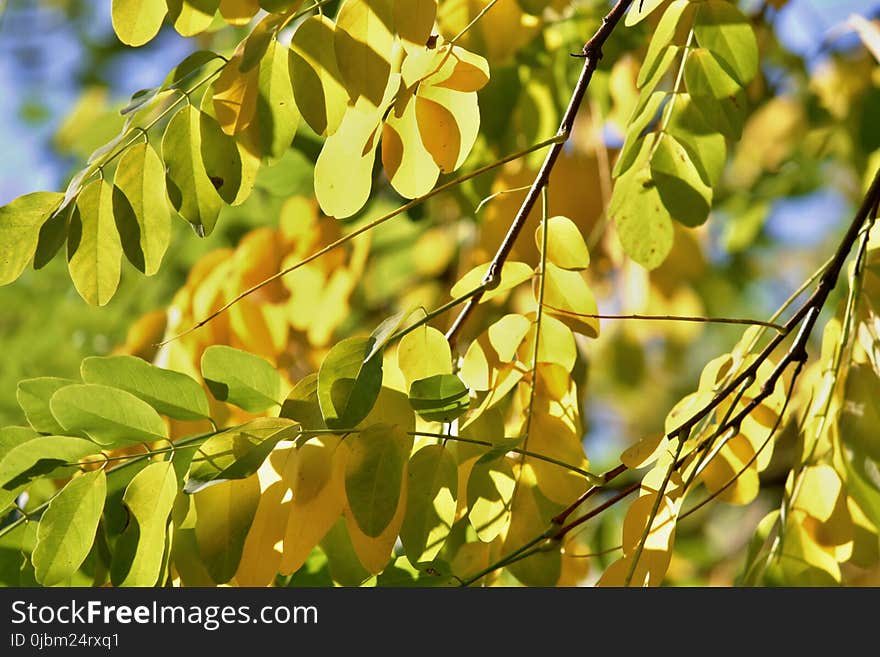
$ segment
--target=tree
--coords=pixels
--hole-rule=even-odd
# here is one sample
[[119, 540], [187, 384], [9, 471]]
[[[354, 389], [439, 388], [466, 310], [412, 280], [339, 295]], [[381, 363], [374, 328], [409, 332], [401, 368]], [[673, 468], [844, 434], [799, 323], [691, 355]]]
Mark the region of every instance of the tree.
[[[813, 68], [779, 42], [774, 22], [786, 1], [739, 4], [725, 0], [441, 0], [207, 0], [112, 0], [112, 24], [120, 42], [138, 48], [170, 28], [201, 43], [157, 87], [136, 91], [118, 114], [119, 133], [91, 154], [63, 192], [29, 192], [0, 208], [0, 284], [10, 284], [64, 258], [74, 288], [88, 305], [106, 306], [134, 274], [167, 278], [169, 243], [216, 240], [225, 221], [238, 228], [227, 245], [199, 257], [164, 307], [134, 319], [123, 345], [83, 360], [78, 372], [50, 372], [20, 381], [15, 396], [27, 423], [0, 429], [1, 571], [5, 584], [156, 585], [659, 585], [663, 584], [856, 585], [880, 582], [880, 447], [875, 430], [880, 416], [880, 243], [873, 227], [880, 203], [880, 137], [876, 121], [880, 26], [854, 14], [845, 29], [860, 36]], [[828, 183], [855, 206], [846, 227], [800, 253], [773, 234], [772, 212]], [[777, 275], [820, 265], [817, 270], [776, 300]], [[756, 316], [768, 297], [782, 303], [767, 320]]]

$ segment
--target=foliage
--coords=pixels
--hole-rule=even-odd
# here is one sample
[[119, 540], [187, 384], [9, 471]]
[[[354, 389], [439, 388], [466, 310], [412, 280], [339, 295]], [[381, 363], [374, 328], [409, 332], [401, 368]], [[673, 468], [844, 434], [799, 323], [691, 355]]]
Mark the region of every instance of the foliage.
[[[183, 241], [207, 242], [164, 307], [136, 318], [113, 354], [85, 357], [78, 374], [23, 378], [15, 390], [23, 424], [0, 429], [0, 579], [6, 585], [160, 586], [439, 585], [842, 585], [875, 584], [880, 576], [880, 449], [874, 428], [880, 415], [880, 243], [874, 223], [880, 204], [880, 134], [871, 118], [880, 97], [876, 23], [854, 18], [850, 24], [867, 46], [833, 56], [812, 73], [779, 43], [770, 17], [785, 2], [768, 2], [753, 16], [729, 0], [578, 1], [560, 0], [112, 0], [112, 26], [120, 42], [138, 48], [170, 29], [201, 44], [153, 88], [138, 90], [121, 109], [106, 143], [90, 146], [64, 192], [32, 191], [0, 208], [0, 284], [16, 286], [55, 270], [63, 252], [73, 287], [86, 304], [111, 307], [138, 275], [163, 280]], [[828, 247], [832, 257], [766, 320], [735, 317], [754, 314], [754, 297], [735, 288], [765, 284], [755, 266], [773, 236], [765, 226], [772, 205], [816, 188], [829, 176], [859, 206], [848, 229]], [[604, 391], [610, 409], [630, 425], [624, 439], [605, 438], [607, 456], [588, 456], [604, 418], [594, 410]], [[710, 550], [714, 526], [731, 518], [750, 529]], [[249, 226], [228, 247], [212, 239], [238, 216]], [[824, 256], [815, 248], [806, 255], [814, 268]], [[601, 315], [600, 306], [631, 312]]]

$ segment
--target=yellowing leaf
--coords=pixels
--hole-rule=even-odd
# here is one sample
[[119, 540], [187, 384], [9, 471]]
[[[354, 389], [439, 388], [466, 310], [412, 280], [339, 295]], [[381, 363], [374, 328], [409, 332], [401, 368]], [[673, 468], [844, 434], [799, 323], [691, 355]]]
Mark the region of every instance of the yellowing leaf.
[[728, 441], [724, 446], [705, 467], [700, 476], [708, 491], [713, 494], [718, 493], [718, 499], [734, 504], [748, 504], [757, 496], [760, 486], [757, 463], [745, 467], [755, 454], [755, 450], [750, 442], [742, 435], [738, 435]]
[[29, 262], [34, 258], [41, 228], [60, 204], [64, 196], [60, 193], [36, 192], [18, 198], [0, 208], [0, 285], [5, 285], [17, 279]]
[[411, 52], [420, 48], [424, 48], [433, 28], [437, 12], [437, 0], [394, 0], [394, 7], [393, 22], [396, 33], [406, 51]]
[[488, 338], [500, 361], [507, 363], [515, 359], [517, 350], [531, 327], [531, 322], [525, 316], [517, 314], [508, 314], [491, 325], [488, 330]]
[[[537, 359], [537, 363], [554, 363], [560, 365], [568, 372], [572, 371], [577, 359], [577, 348], [574, 336], [571, 329], [565, 324], [550, 314], [542, 314], [539, 344]], [[531, 363], [534, 356], [534, 342], [537, 331], [536, 326], [536, 313], [532, 312], [527, 316], [530, 322], [529, 330], [519, 349], [519, 360], [524, 363]]]
[[226, 22], [232, 25], [247, 25], [257, 12], [260, 7], [257, 0], [220, 0], [219, 7], [219, 12]]
[[412, 563], [433, 560], [442, 548], [455, 519], [458, 491], [457, 464], [450, 450], [441, 445], [428, 445], [415, 453], [410, 460], [408, 468], [408, 501], [400, 536], [405, 552]]
[[655, 461], [659, 456], [667, 451], [669, 447], [669, 440], [664, 434], [656, 434], [655, 435], [644, 437], [636, 444], [628, 448], [621, 454], [620, 459], [622, 463], [631, 469], [638, 469], [649, 465]]
[[104, 180], [95, 180], [84, 187], [77, 198], [68, 238], [68, 265], [72, 280], [81, 297], [92, 305], [105, 306], [115, 293], [120, 280], [122, 248], [113, 213], [113, 185]]
[[397, 352], [398, 365], [405, 378], [407, 389], [415, 381], [439, 374], [452, 374], [451, 348], [443, 333], [432, 327], [423, 325], [404, 336], [400, 341]]
[[272, 37], [259, 64], [258, 71], [258, 97], [256, 103], [255, 120], [247, 127], [248, 142], [255, 154], [265, 157], [278, 158], [289, 148], [298, 127], [300, 116], [295, 100], [291, 82], [289, 60], [292, 55], [291, 51]]
[[668, 0], [634, 0], [631, 5], [624, 22], [625, 26], [630, 27], [639, 23], [651, 13]]
[[[159, 268], [170, 241], [171, 225], [169, 208], [167, 204], [165, 182], [165, 169], [161, 160], [149, 143], [144, 142], [135, 145], [126, 150], [119, 162], [115, 175], [114, 183], [127, 200], [137, 224], [138, 240], [136, 244], [137, 252], [134, 261], [129, 254], [129, 259], [145, 274], [149, 276], [155, 274]], [[117, 208], [117, 223], [122, 215]]]
[[416, 115], [423, 144], [443, 173], [447, 173], [458, 169], [464, 162], [472, 149], [479, 131], [480, 115], [476, 94], [435, 86], [422, 85], [419, 89], [416, 98]]
[[348, 105], [348, 95], [343, 85], [334, 49], [327, 46], [333, 42], [336, 25], [324, 15], [309, 17], [298, 27], [292, 38], [290, 46], [292, 53], [290, 67], [295, 99], [303, 118], [316, 133], [322, 136], [332, 135], [339, 128]]
[[444, 55], [442, 65], [424, 79], [423, 84], [465, 92], [474, 92], [483, 88], [488, 82], [490, 78], [490, 72], [488, 62], [482, 57], [461, 48], [445, 46], [440, 52], [449, 52], [448, 56]]
[[345, 0], [337, 16], [334, 44], [336, 57], [343, 82], [353, 103], [362, 97], [374, 107], [381, 106], [391, 71], [390, 57], [393, 49], [394, 37], [391, 28], [393, 24], [393, 0]]
[[[511, 289], [531, 278], [534, 272], [526, 263], [512, 261], [506, 261], [503, 265], [496, 286], [486, 290], [480, 301], [485, 302], [501, 296]], [[466, 274], [452, 287], [450, 294], [453, 298], [458, 297], [473, 291], [481, 285], [491, 265], [487, 263], [474, 268]]]
[[545, 274], [544, 293], [544, 300], [545, 310], [553, 315], [572, 329], [589, 337], [597, 337], [599, 333], [599, 321], [594, 317], [587, 316], [598, 314], [595, 299], [582, 273], [562, 269], [553, 264], [548, 262]]
[[[585, 470], [589, 470], [589, 463], [581, 442], [581, 435], [565, 420], [543, 412], [533, 412], [529, 428], [527, 447], [530, 451], [543, 455]], [[539, 459], [527, 457], [526, 462], [533, 471], [537, 486], [541, 493], [553, 502], [566, 505], [571, 503], [587, 489], [588, 481], [584, 476], [560, 465]], [[576, 409], [571, 410], [576, 413]]]
[[256, 114], [258, 92], [259, 72], [255, 67], [243, 72], [241, 68], [243, 56], [241, 52], [237, 52], [224, 67], [214, 84], [213, 102], [216, 118], [224, 132], [230, 135], [234, 135], [243, 131], [251, 124]]
[[344, 462], [337, 451], [340, 441], [337, 436], [324, 435], [310, 439], [298, 448], [298, 454], [289, 460], [282, 474], [283, 480], [294, 491], [284, 537], [283, 554], [279, 569], [282, 574], [291, 574], [302, 566], [314, 546], [320, 542], [342, 513], [345, 503], [344, 472]]
[[[511, 521], [502, 548], [502, 554], [511, 554], [523, 545], [547, 529], [551, 513], [547, 513], [547, 504], [545, 500], [539, 500], [540, 494], [534, 487], [521, 482], [516, 492], [512, 505]], [[554, 586], [558, 583], [561, 573], [561, 556], [558, 548], [540, 552], [510, 565], [507, 569], [525, 586]], [[554, 506], [551, 511], [556, 511], [559, 507]]]
[[506, 530], [511, 521], [511, 503], [515, 487], [515, 477], [511, 463], [505, 457], [494, 461], [476, 463], [471, 471], [467, 486], [468, 520], [482, 542], [489, 542]]
[[821, 522], [825, 522], [830, 518], [842, 489], [842, 483], [838, 474], [831, 466], [823, 464], [805, 468], [801, 474], [799, 491], [795, 503], [795, 508], [802, 510]]
[[219, 6], [220, 0], [167, 0], [168, 13], [178, 33], [186, 37], [193, 36], [206, 30], [210, 25]]
[[395, 190], [405, 198], [415, 198], [427, 194], [434, 186], [440, 174], [440, 169], [423, 143], [417, 119], [417, 100], [414, 96], [404, 97], [396, 103], [383, 126], [382, 139], [382, 158], [383, 166]]
[[[578, 227], [568, 217], [557, 216], [547, 219], [548, 230], [547, 241], [547, 258], [550, 262], [563, 269], [580, 270], [589, 267], [590, 257], [586, 244]], [[535, 240], [539, 250], [543, 247], [543, 222], [536, 231]]]
[[166, 0], [112, 0], [111, 7], [111, 17], [114, 30], [121, 41], [130, 46], [140, 46], [150, 41], [158, 33], [167, 12]]
[[713, 197], [712, 188], [704, 182], [699, 171], [684, 146], [669, 134], [663, 134], [659, 138], [650, 161], [651, 174], [661, 200], [672, 218], [691, 228], [704, 223], [708, 216]]

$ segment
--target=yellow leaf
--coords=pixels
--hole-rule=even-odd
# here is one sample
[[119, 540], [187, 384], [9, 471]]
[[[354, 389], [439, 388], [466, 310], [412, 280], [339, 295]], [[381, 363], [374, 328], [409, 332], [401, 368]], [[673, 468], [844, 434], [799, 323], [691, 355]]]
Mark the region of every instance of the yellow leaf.
[[624, 22], [625, 26], [630, 27], [640, 22], [667, 0], [638, 0], [633, 2], [626, 17]]
[[723, 447], [705, 467], [700, 476], [708, 491], [714, 494], [727, 486], [718, 496], [718, 499], [734, 504], [747, 504], [754, 500], [759, 491], [760, 485], [757, 464], [753, 463], [744, 469], [745, 466], [754, 455], [755, 451], [751, 443], [742, 435], [737, 435], [726, 443]]
[[426, 194], [434, 187], [441, 171], [423, 143], [416, 115], [416, 99], [404, 91], [383, 126], [382, 141], [382, 160], [384, 168], [395, 190], [404, 198], [416, 198]]
[[[511, 289], [531, 278], [533, 274], [533, 269], [523, 262], [508, 261], [503, 264], [500, 274], [498, 284], [493, 288], [486, 290], [480, 301], [485, 302], [501, 296]], [[489, 270], [490, 264], [486, 263], [475, 267], [462, 277], [451, 289], [450, 295], [455, 298], [471, 292], [480, 286]]]
[[511, 520], [510, 504], [514, 493], [516, 481], [512, 465], [505, 457], [494, 461], [475, 464], [468, 479], [467, 488], [468, 520], [482, 542], [489, 542], [507, 529]]
[[333, 42], [336, 26], [332, 21], [323, 15], [310, 17], [299, 26], [293, 36], [290, 46], [292, 52], [291, 73], [295, 98], [303, 117], [312, 129], [321, 136], [331, 135], [339, 128], [348, 105], [348, 95], [343, 84], [334, 49], [327, 46]]
[[214, 84], [214, 92], [213, 101], [216, 118], [222, 129], [227, 135], [234, 135], [246, 130], [253, 120], [256, 114], [258, 92], [259, 72], [258, 68], [253, 67], [244, 72], [239, 71], [243, 54], [239, 51], [225, 66]]
[[[502, 548], [502, 554], [510, 554], [547, 529], [549, 520], [539, 504], [537, 493], [534, 488], [521, 482], [516, 492], [512, 505], [511, 521]], [[561, 556], [559, 548], [544, 552], [540, 552], [510, 565], [508, 569], [520, 582], [527, 586], [554, 586], [558, 583], [561, 573]]]
[[511, 362], [516, 358], [517, 350], [531, 327], [531, 322], [525, 316], [517, 314], [508, 314], [491, 325], [488, 330], [488, 338], [500, 361], [507, 363]]
[[196, 35], [204, 31], [209, 27], [218, 8], [220, 0], [167, 0], [168, 12], [176, 31], [182, 36], [187, 37]]
[[376, 107], [381, 106], [391, 71], [390, 57], [394, 46], [394, 36], [390, 28], [393, 24], [393, 13], [392, 0], [344, 0], [337, 17], [334, 43], [336, 58], [345, 88], [354, 103], [362, 99]]
[[106, 305], [114, 295], [119, 283], [121, 272], [122, 245], [114, 219], [113, 198], [116, 188], [104, 179], [93, 181], [84, 187], [76, 201], [68, 239], [68, 268], [77, 291], [89, 304], [101, 306]]
[[589, 337], [599, 337], [599, 321], [594, 317], [587, 316], [598, 314], [597, 306], [594, 296], [581, 272], [565, 270], [548, 261], [545, 274], [544, 300], [545, 310], [567, 325], [573, 330]]
[[443, 333], [432, 327], [422, 325], [402, 338], [398, 346], [397, 355], [398, 365], [406, 381], [407, 389], [413, 381], [440, 374], [452, 374], [451, 348]]
[[622, 463], [631, 469], [638, 469], [646, 466], [656, 461], [659, 456], [667, 451], [669, 447], [669, 439], [664, 435], [654, 435], [642, 438], [639, 442], [628, 448], [621, 454], [620, 459]]
[[[577, 359], [577, 348], [574, 336], [568, 326], [548, 313], [542, 315], [537, 363], [554, 363], [563, 367], [567, 372], [571, 372]], [[533, 359], [536, 330], [536, 313], [532, 312], [527, 315], [530, 323], [529, 330], [519, 349], [519, 360], [524, 363], [530, 364]]]
[[220, 0], [219, 7], [220, 14], [226, 22], [232, 25], [247, 25], [260, 9], [259, 4], [257, 0]]
[[464, 92], [474, 92], [483, 88], [488, 82], [490, 78], [490, 72], [488, 62], [482, 57], [459, 47], [452, 46], [451, 55], [445, 64], [435, 73], [425, 78], [424, 83], [428, 85]]
[[[590, 258], [586, 244], [578, 227], [568, 217], [557, 216], [548, 218], [547, 253], [548, 261], [563, 269], [574, 270], [580, 270], [585, 269], [589, 266]], [[541, 224], [534, 235], [539, 252], [543, 243], [543, 224]]]
[[423, 143], [442, 172], [446, 173], [456, 170], [463, 164], [474, 145], [480, 127], [480, 115], [476, 93], [459, 91], [435, 86], [421, 85], [416, 96], [416, 114]]
[[[582, 446], [580, 433], [573, 431], [571, 426], [563, 420], [546, 413], [533, 413], [529, 428], [529, 434], [526, 446], [528, 450], [557, 460], [585, 470], [589, 470], [589, 462]], [[559, 465], [527, 456], [525, 461], [533, 471], [538, 488], [542, 494], [552, 501], [563, 505], [569, 504], [579, 497], [587, 488], [588, 482], [582, 475]]]
[[432, 31], [437, 12], [437, 0], [394, 0], [394, 28], [405, 50], [409, 52], [424, 48]]
[[799, 489], [794, 507], [803, 511], [820, 522], [825, 522], [829, 520], [836, 506], [838, 498], [841, 494], [843, 484], [838, 474], [830, 465], [820, 464], [821, 465], [806, 467], [801, 474]]
[[111, 17], [114, 30], [121, 41], [127, 45], [137, 47], [145, 44], [158, 34], [167, 11], [165, 0], [112, 0], [111, 7]]
[[300, 447], [296, 456], [288, 460], [287, 466], [282, 473], [283, 480], [294, 493], [283, 541], [283, 554], [278, 571], [287, 576], [299, 569], [305, 561], [314, 546], [318, 544], [340, 516], [345, 505], [344, 474], [345, 463], [342, 450], [337, 448], [342, 444], [337, 436], [324, 435], [312, 438]]

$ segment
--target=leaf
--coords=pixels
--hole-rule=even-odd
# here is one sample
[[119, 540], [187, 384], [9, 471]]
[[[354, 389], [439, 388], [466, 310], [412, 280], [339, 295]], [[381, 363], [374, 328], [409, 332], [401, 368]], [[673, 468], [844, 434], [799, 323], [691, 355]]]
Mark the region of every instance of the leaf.
[[231, 205], [239, 205], [246, 200], [252, 190], [254, 172], [249, 173], [245, 169], [245, 160], [257, 160], [244, 149], [240, 150], [236, 140], [224, 133], [217, 121], [206, 112], [202, 112], [200, 124], [201, 156], [209, 179], [223, 201]]
[[305, 121], [319, 136], [331, 136], [340, 126], [348, 104], [348, 94], [343, 84], [334, 49], [326, 46], [334, 40], [336, 24], [324, 15], [308, 17], [297, 29], [291, 41], [290, 75], [297, 105]]
[[634, 0], [631, 5], [624, 22], [625, 26], [630, 27], [639, 23], [667, 0]]
[[0, 486], [7, 490], [11, 490], [36, 478], [52, 474], [59, 477], [71, 474], [79, 469], [78, 463], [87, 457], [100, 454], [102, 448], [93, 442], [82, 438], [51, 435], [53, 436], [36, 436], [13, 446], [0, 457]]
[[145, 402], [125, 391], [103, 385], [89, 384], [78, 384], [64, 387], [53, 394], [50, 403], [51, 412], [66, 431], [84, 434], [103, 447], [112, 448], [164, 439], [167, 435], [165, 424], [155, 410]]
[[41, 377], [19, 381], [16, 394], [17, 401], [24, 412], [28, 422], [37, 432], [48, 434], [64, 434], [64, 429], [55, 419], [50, 410], [49, 403], [51, 397], [57, 390], [77, 382], [71, 379], [51, 377]]
[[300, 433], [299, 425], [292, 421], [284, 418], [258, 418], [238, 427], [216, 434], [204, 442], [195, 453], [184, 489], [185, 493], [192, 494], [230, 479], [243, 479], [255, 474], [279, 441], [292, 439]]
[[413, 563], [433, 560], [442, 548], [454, 522], [457, 507], [458, 487], [457, 462], [451, 451], [443, 446], [434, 444], [423, 447], [410, 458], [407, 474], [408, 480], [408, 500], [400, 537], [405, 553]]
[[693, 96], [708, 96], [718, 99], [726, 98], [735, 95], [742, 86], [730, 76], [711, 52], [704, 48], [697, 48], [689, 51], [684, 68], [684, 78], [689, 93]]
[[94, 540], [106, 496], [106, 476], [103, 470], [96, 470], [73, 479], [53, 498], [39, 522], [36, 545], [31, 556], [37, 581], [45, 587], [60, 584], [76, 572], [90, 551]]
[[201, 360], [201, 371], [207, 385], [213, 396], [218, 400], [233, 404], [251, 413], [261, 412], [273, 405], [280, 405], [283, 396], [281, 376], [269, 362], [262, 358], [241, 350], [223, 345], [213, 345], [204, 350]]
[[387, 118], [382, 130], [382, 163], [394, 189], [404, 198], [416, 198], [427, 194], [435, 185], [440, 173], [440, 169], [425, 146], [420, 132], [416, 111], [418, 102], [415, 96], [407, 95], [397, 101], [394, 108]]
[[130, 515], [129, 524], [118, 541], [111, 569], [111, 580], [114, 586], [129, 587], [133, 586], [152, 587], [160, 584], [160, 577], [163, 569], [168, 525], [179, 484], [171, 461], [161, 461], [152, 463], [136, 474], [126, 487], [122, 500]]
[[470, 401], [468, 389], [458, 376], [451, 374], [438, 374], [427, 378], [413, 381], [409, 389], [409, 400], [412, 407], [424, 420], [437, 422], [450, 422], [464, 414], [469, 409]]
[[443, 333], [432, 327], [423, 325], [404, 336], [400, 341], [397, 351], [398, 364], [408, 387], [414, 380], [423, 379], [438, 374], [452, 374], [451, 348]]
[[522, 315], [512, 313], [504, 316], [490, 326], [487, 331], [489, 343], [497, 355], [499, 361], [503, 363], [514, 362], [518, 349], [529, 330], [531, 323], [528, 318]]
[[706, 122], [688, 94], [679, 94], [667, 126], [667, 133], [683, 146], [704, 183], [711, 187], [720, 181], [727, 160], [727, 149], [724, 137]]
[[721, 0], [709, 0], [699, 4], [693, 30], [698, 44], [709, 51], [732, 72], [740, 84], [746, 84], [754, 78], [758, 68], [758, 51], [756, 39], [752, 28], [748, 20], [734, 4]]
[[657, 116], [662, 104], [669, 94], [658, 91], [650, 94], [646, 103], [635, 108], [634, 114], [629, 123], [624, 144], [619, 154], [612, 173], [614, 177], [618, 177], [627, 172], [634, 164], [644, 142], [642, 134], [647, 127], [652, 123]]
[[650, 161], [651, 174], [661, 200], [673, 219], [689, 227], [695, 227], [705, 222], [711, 209], [712, 197], [712, 188], [705, 183], [687, 151], [674, 137], [667, 133], [660, 136]]
[[404, 48], [409, 53], [424, 48], [431, 34], [437, 14], [437, 0], [393, 0], [393, 21], [394, 29]]
[[122, 247], [115, 223], [113, 208], [113, 185], [104, 180], [95, 180], [84, 187], [77, 198], [72, 217], [68, 239], [68, 264], [71, 277], [80, 296], [91, 305], [105, 306], [115, 293], [120, 280]]
[[364, 358], [370, 351], [373, 338], [351, 337], [336, 344], [328, 353], [319, 369], [318, 378], [318, 399], [325, 423], [329, 429], [336, 430], [352, 429], [367, 416], [374, 404], [380, 391], [382, 380], [382, 360], [379, 354], [364, 362]]
[[62, 201], [64, 195], [60, 193], [35, 192], [20, 197], [0, 208], [0, 285], [6, 285], [17, 279], [30, 261], [34, 258], [42, 228]]
[[449, 173], [461, 167], [473, 148], [479, 131], [480, 115], [476, 93], [459, 91], [441, 86], [421, 85], [416, 96], [416, 117], [423, 144], [443, 173]]
[[226, 22], [232, 25], [247, 25], [258, 11], [260, 7], [258, 0], [220, 0], [219, 7], [219, 12]]
[[838, 421], [841, 441], [847, 446], [861, 454], [867, 455], [876, 461], [880, 461], [880, 447], [876, 438], [876, 427], [880, 425], [880, 379], [869, 365], [859, 364], [851, 367], [847, 375], [844, 397]]
[[340, 439], [332, 435], [324, 435], [311, 438], [299, 447], [296, 457], [289, 459], [282, 473], [282, 478], [294, 493], [283, 542], [283, 554], [279, 569], [282, 574], [289, 574], [299, 569], [308, 557], [313, 548], [320, 542], [341, 515], [345, 504], [344, 463], [336, 457]]
[[413, 439], [396, 426], [378, 424], [363, 430], [348, 440], [349, 451], [345, 472], [345, 487], [348, 503], [359, 528], [369, 537], [378, 537], [388, 527], [398, 508], [408, 456]]
[[305, 431], [327, 429], [319, 405], [317, 393], [317, 373], [308, 374], [296, 384], [282, 405], [280, 416], [291, 419], [299, 423]]
[[212, 99], [215, 116], [222, 130], [229, 135], [235, 135], [244, 131], [252, 122], [256, 114], [259, 77], [259, 71], [255, 68], [244, 69], [243, 52], [236, 52], [214, 82]]
[[[618, 238], [625, 252], [635, 261], [648, 269], [655, 269], [665, 260], [672, 247], [674, 236], [670, 214], [666, 209], [648, 168], [643, 166], [639, 166], [632, 169], [618, 179], [615, 185], [609, 205], [609, 217], [616, 224]], [[642, 151], [650, 147], [650, 141], [646, 140], [643, 144]]]
[[[479, 302], [485, 302], [501, 296], [511, 289], [530, 279], [534, 274], [533, 269], [528, 265], [522, 262], [510, 261], [505, 261], [497, 278], [496, 284], [487, 288]], [[457, 298], [475, 290], [482, 284], [490, 268], [490, 263], [485, 263], [474, 268], [462, 277], [450, 290], [450, 296]]]
[[589, 337], [599, 337], [599, 319], [587, 316], [598, 314], [595, 298], [581, 272], [562, 269], [548, 262], [545, 273], [544, 294], [543, 302], [546, 310], [573, 330]]
[[[569, 218], [562, 216], [555, 216], [547, 219], [548, 232], [547, 237], [547, 258], [550, 262], [563, 269], [576, 270], [586, 269], [590, 262], [590, 256], [584, 239], [576, 224]], [[544, 222], [537, 229], [535, 235], [536, 244], [540, 252], [543, 244], [543, 232]]]
[[666, 453], [669, 448], [669, 439], [663, 434], [656, 434], [642, 438], [638, 443], [624, 450], [620, 457], [621, 462], [630, 469], [639, 469], [651, 464], [659, 458], [661, 454]]
[[199, 383], [185, 374], [160, 368], [139, 358], [127, 355], [118, 355], [105, 357], [91, 357], [84, 359], [81, 365], [81, 375], [85, 383], [105, 385], [126, 391], [146, 402], [158, 412], [178, 420], [193, 421], [210, 418], [210, 408], [203, 389]]
[[698, 95], [691, 92], [691, 99], [706, 123], [730, 139], [735, 141], [741, 138], [746, 112], [746, 97], [743, 90], [739, 90], [736, 94], [720, 99], [710, 94]]
[[253, 476], [247, 479], [226, 481], [204, 489], [194, 495], [196, 513], [195, 536], [199, 554], [205, 568], [214, 582], [220, 584], [228, 582], [235, 574], [241, 559], [243, 547], [257, 509], [261, 493], [258, 478]]
[[688, 8], [693, 9], [693, 4], [686, 0], [675, 0], [668, 5], [652, 34], [645, 57], [640, 68], [636, 84], [640, 88], [658, 71], [658, 65], [664, 60], [663, 56], [667, 51], [668, 46], [672, 43], [678, 26], [685, 21], [681, 19]]
[[510, 506], [515, 487], [515, 477], [511, 463], [505, 458], [497, 458], [491, 461], [478, 461], [474, 466], [467, 481], [467, 498], [468, 520], [482, 542], [490, 542], [507, 529], [511, 519]]
[[[149, 143], [137, 143], [125, 151], [118, 164], [115, 175], [114, 184], [127, 200], [136, 223], [137, 234], [135, 244], [126, 248], [125, 233], [123, 232], [123, 248], [130, 261], [149, 277], [158, 271], [170, 241], [171, 225], [166, 196], [165, 175], [165, 167], [158, 155]], [[129, 253], [133, 247], [139, 255], [139, 267], [137, 255], [134, 259]], [[118, 224], [121, 211], [114, 206]]]
[[[567, 325], [550, 314], [543, 314], [541, 322], [537, 363], [554, 363], [559, 365], [569, 372], [573, 370], [577, 357], [577, 348], [574, 335]], [[531, 363], [534, 352], [534, 344], [536, 332], [536, 313], [530, 313], [528, 317], [530, 323], [528, 332], [520, 345], [518, 355], [520, 362]]]
[[208, 176], [201, 154], [201, 130], [200, 126], [202, 113], [192, 105], [187, 105], [174, 114], [167, 126], [162, 143], [162, 155], [165, 162], [168, 194], [172, 204], [182, 217], [191, 223], [197, 234], [201, 237], [209, 235], [213, 230], [222, 205], [222, 200]]
[[[490, 81], [490, 71], [488, 63], [484, 58], [461, 48], [445, 46], [437, 53], [443, 55], [443, 62], [442, 66], [424, 79], [423, 84], [433, 87], [449, 89], [462, 92], [476, 92], [483, 88]], [[444, 52], [450, 52], [450, 57], [446, 57]]]
[[337, 15], [334, 43], [335, 54], [342, 80], [351, 100], [355, 102], [362, 97], [376, 108], [381, 105], [391, 71], [390, 57], [394, 46], [392, 0], [344, 0]]
[[127, 45], [135, 47], [143, 45], [150, 41], [158, 34], [167, 11], [167, 6], [165, 0], [111, 0], [111, 16], [113, 28], [120, 40]]
[[259, 155], [274, 158], [278, 158], [288, 150], [298, 127], [300, 116], [295, 101], [290, 77], [289, 64], [290, 50], [273, 38], [268, 45], [267, 50], [260, 62], [259, 67], [255, 117], [247, 129], [250, 141]]
[[168, 8], [168, 13], [176, 31], [182, 36], [187, 37], [193, 36], [206, 30], [211, 24], [219, 6], [220, 0], [166, 0]]

